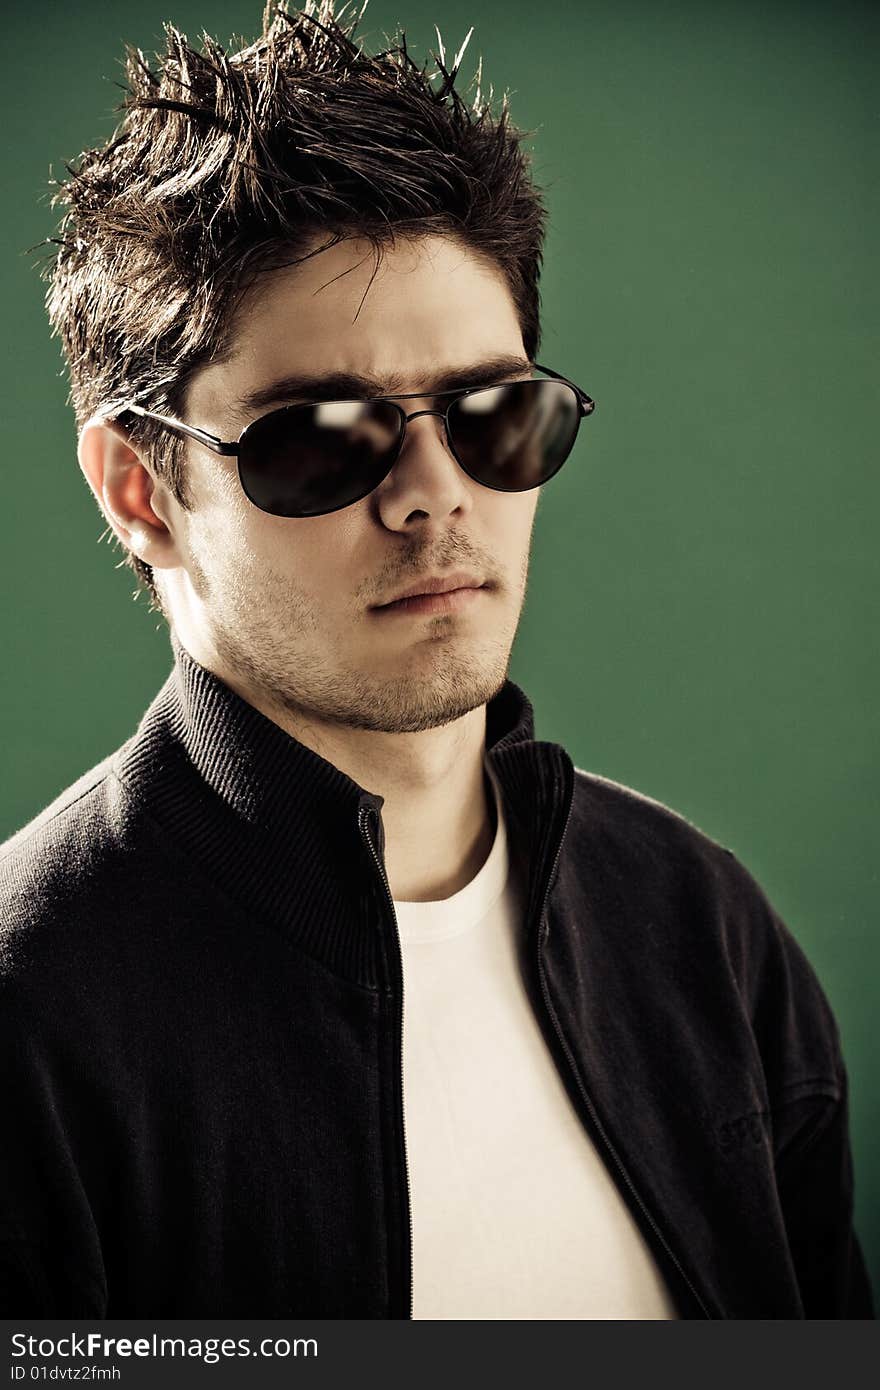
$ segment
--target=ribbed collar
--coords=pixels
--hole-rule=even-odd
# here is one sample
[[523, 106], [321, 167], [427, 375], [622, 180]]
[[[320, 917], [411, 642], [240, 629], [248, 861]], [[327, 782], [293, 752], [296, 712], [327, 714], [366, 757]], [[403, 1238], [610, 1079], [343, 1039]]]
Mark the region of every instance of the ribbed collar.
[[[116, 772], [140, 808], [154, 820], [183, 857], [250, 916], [271, 925], [340, 974], [372, 989], [378, 985], [381, 953], [376, 927], [376, 903], [385, 901], [384, 890], [358, 821], [363, 808], [379, 814], [384, 801], [295, 739], [224, 684], [172, 638], [175, 665], [132, 737], [116, 756]], [[533, 707], [519, 686], [508, 680], [487, 707], [486, 754], [502, 788], [510, 822], [511, 851], [528, 855], [534, 887], [549, 852], [571, 762], [559, 745], [534, 741]], [[197, 871], [180, 885], [182, 894], [205, 892]]]

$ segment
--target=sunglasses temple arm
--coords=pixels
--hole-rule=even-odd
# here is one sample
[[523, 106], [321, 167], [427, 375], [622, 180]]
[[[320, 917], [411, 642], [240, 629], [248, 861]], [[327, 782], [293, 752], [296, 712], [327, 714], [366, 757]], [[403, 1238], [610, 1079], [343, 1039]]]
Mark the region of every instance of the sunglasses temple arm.
[[543, 366], [535, 361], [534, 367], [546, 375], [571, 387], [575, 392], [584, 415], [590, 414], [595, 408], [595, 403], [591, 397], [573, 382], [561, 374]]
[[171, 417], [157, 413], [136, 405], [128, 405], [120, 414], [131, 413], [154, 421], [175, 432], [191, 438], [219, 454], [226, 456], [237, 456], [239, 452], [239, 444], [226, 442], [196, 427], [188, 425]]

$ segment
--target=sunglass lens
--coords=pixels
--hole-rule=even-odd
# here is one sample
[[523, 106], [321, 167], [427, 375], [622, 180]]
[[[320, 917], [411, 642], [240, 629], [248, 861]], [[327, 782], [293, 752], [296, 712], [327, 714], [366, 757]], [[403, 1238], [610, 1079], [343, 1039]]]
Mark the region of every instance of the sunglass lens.
[[552, 380], [534, 379], [475, 391], [455, 401], [448, 414], [450, 444], [461, 465], [470, 476], [484, 485], [500, 491], [523, 491], [539, 486], [555, 474], [568, 456], [574, 443], [581, 417], [577, 395], [570, 385]]
[[315, 516], [338, 510], [368, 495], [386, 474], [399, 447], [403, 428], [403, 414], [392, 402], [330, 401], [306, 406], [291, 406], [271, 413], [255, 421], [242, 436], [238, 470], [245, 493], [259, 508], [278, 516]]

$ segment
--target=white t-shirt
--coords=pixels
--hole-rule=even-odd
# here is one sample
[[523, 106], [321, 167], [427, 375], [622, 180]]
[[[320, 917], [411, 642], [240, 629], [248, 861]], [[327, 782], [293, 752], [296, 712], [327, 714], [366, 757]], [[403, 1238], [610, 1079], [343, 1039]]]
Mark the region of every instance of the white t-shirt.
[[431, 902], [395, 901], [404, 967], [404, 1102], [413, 1232], [413, 1318], [420, 1319], [665, 1319], [679, 1316], [652, 1255], [572, 1105], [552, 1059], [527, 996], [517, 960], [522, 928], [522, 892], [510, 867], [500, 790], [486, 763], [496, 797], [497, 831], [490, 855], [473, 880], [447, 900]]

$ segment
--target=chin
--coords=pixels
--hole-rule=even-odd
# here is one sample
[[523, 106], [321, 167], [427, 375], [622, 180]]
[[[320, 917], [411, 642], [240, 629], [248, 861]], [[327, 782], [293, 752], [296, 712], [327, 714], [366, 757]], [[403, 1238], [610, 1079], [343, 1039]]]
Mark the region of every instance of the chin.
[[477, 669], [473, 664], [457, 661], [429, 674], [409, 674], [398, 677], [368, 677], [361, 673], [347, 682], [342, 700], [329, 700], [330, 709], [325, 703], [324, 716], [349, 727], [388, 733], [414, 733], [451, 724], [486, 704], [500, 689], [506, 678], [507, 662]]

